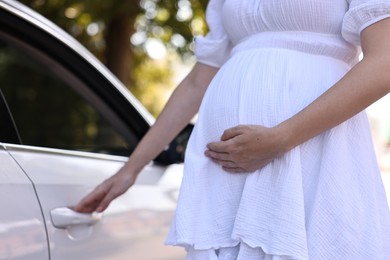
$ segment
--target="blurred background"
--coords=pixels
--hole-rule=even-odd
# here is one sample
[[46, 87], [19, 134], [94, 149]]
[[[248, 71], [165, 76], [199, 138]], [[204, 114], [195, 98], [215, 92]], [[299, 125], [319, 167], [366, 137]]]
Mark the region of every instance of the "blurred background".
[[[21, 0], [21, 2], [29, 6], [54, 22], [72, 35], [86, 47], [112, 71], [146, 107], [154, 116], [158, 115], [173, 89], [189, 70], [195, 61], [193, 54], [193, 37], [207, 33], [207, 26], [204, 19], [204, 11], [208, 1], [204, 0], [138, 0], [116, 1], [88, 0]], [[390, 99], [389, 95], [373, 105], [367, 110], [371, 122], [374, 142], [384, 180], [390, 183]]]
[[78, 40], [109, 68], [131, 91], [147, 108], [154, 116], [158, 115], [174, 87], [177, 83], [194, 63], [193, 48], [193, 36], [207, 33], [207, 28], [204, 18], [204, 11], [208, 1], [204, 0], [132, 0], [122, 1], [78, 0], [20, 0], [24, 3], [61, 27]]

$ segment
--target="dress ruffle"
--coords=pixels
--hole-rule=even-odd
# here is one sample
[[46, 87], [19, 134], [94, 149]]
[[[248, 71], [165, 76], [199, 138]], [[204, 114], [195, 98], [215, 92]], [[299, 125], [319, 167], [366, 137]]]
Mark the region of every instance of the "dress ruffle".
[[216, 249], [200, 250], [195, 250], [192, 248], [187, 249], [188, 254], [186, 260], [200, 260], [198, 259], [207, 260], [232, 260], [230, 259], [243, 260], [253, 259], [260, 260], [291, 260], [291, 258], [284, 256], [275, 256], [266, 254], [261, 248], [254, 248], [249, 246], [243, 242], [240, 242], [237, 246], [225, 248]]

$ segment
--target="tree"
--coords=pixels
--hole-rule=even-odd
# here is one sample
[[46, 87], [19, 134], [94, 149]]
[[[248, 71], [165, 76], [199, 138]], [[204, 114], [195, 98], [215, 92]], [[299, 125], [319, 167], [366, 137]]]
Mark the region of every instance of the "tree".
[[[153, 59], [158, 59], [164, 52], [169, 54], [178, 53], [185, 60], [192, 57], [193, 46], [192, 41], [194, 35], [204, 34], [207, 29], [204, 20], [204, 11], [207, 0], [144, 0], [108, 1], [86, 0], [82, 1], [70, 0], [22, 0], [20, 1], [34, 9], [70, 33], [97, 57], [134, 93], [141, 98], [154, 86], [158, 85], [159, 87], [171, 85], [170, 78], [172, 71], [168, 58], [163, 65], [161, 61], [153, 62]], [[158, 108], [148, 107], [154, 114], [158, 113]], [[150, 80], [144, 80], [145, 75], [150, 75]]]

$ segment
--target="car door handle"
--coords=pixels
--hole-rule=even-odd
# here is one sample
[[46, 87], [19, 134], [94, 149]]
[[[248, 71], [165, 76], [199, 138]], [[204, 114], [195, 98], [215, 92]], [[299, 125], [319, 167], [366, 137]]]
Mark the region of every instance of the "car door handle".
[[94, 224], [99, 221], [102, 217], [103, 213], [81, 213], [74, 211], [71, 209], [67, 207], [59, 207], [61, 208], [56, 208], [50, 211], [50, 214], [53, 226], [60, 229], [66, 229], [69, 227], [77, 225], [86, 225], [90, 226]]

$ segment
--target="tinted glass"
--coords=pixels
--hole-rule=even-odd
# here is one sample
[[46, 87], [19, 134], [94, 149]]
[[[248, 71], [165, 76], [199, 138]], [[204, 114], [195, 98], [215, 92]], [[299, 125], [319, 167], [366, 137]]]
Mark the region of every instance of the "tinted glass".
[[96, 104], [90, 102], [82, 95], [85, 91], [78, 90], [78, 86], [67, 80], [67, 76], [61, 75], [58, 70], [53, 69], [54, 61], [40, 60], [38, 55], [30, 55], [31, 50], [17, 47], [0, 39], [0, 86], [12, 113], [23, 144], [45, 147], [97, 152], [115, 154], [129, 154], [128, 146], [124, 140], [107, 121], [102, 117]]

